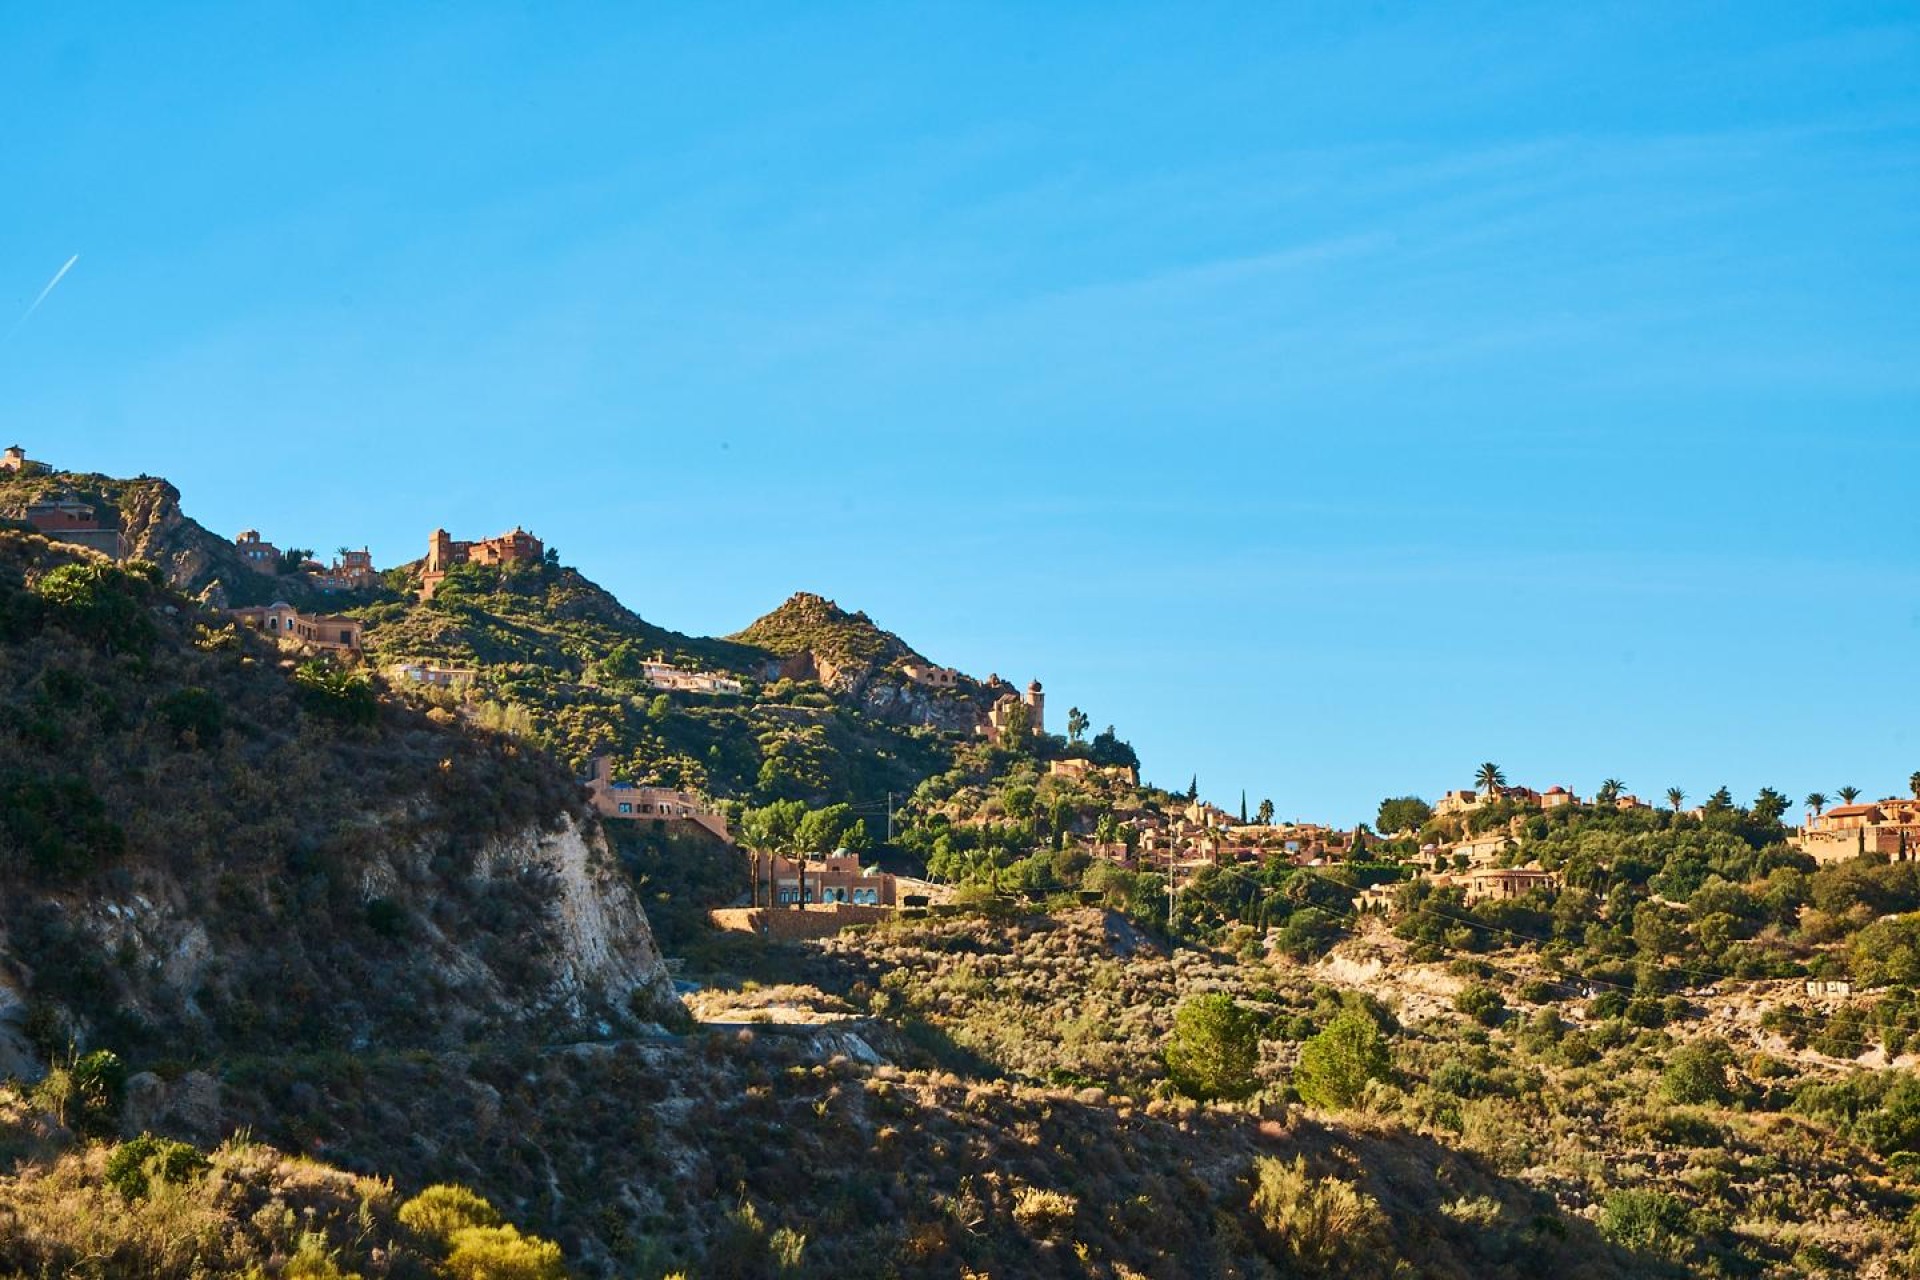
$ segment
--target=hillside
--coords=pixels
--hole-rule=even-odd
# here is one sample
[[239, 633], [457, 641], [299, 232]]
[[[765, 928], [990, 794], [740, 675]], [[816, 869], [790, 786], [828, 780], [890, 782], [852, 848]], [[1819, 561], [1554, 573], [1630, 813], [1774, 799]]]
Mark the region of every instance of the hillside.
[[876, 626], [864, 612], [849, 614], [832, 601], [811, 593], [798, 592], [772, 612], [760, 617], [730, 639], [761, 648], [784, 660], [800, 659], [810, 667], [806, 676], [830, 687], [848, 687], [890, 663], [917, 656], [899, 637]]
[[[785, 610], [726, 641], [690, 637], [650, 624], [576, 571], [556, 564], [525, 564], [502, 568], [465, 565], [454, 571], [427, 602], [402, 594], [361, 607], [370, 655], [377, 665], [424, 660], [476, 673], [466, 699], [485, 720], [523, 732], [583, 774], [593, 755], [608, 754], [620, 776], [758, 805], [776, 800], [883, 802], [888, 791], [904, 796], [931, 775], [952, 767], [954, 752], [971, 740], [980, 700], [961, 690], [923, 690], [878, 661], [895, 662], [911, 651], [861, 619], [829, 609], [825, 633], [808, 632], [796, 620], [816, 614], [810, 605]], [[739, 680], [739, 694], [662, 692], [644, 674], [649, 661]], [[824, 659], [840, 681], [824, 683], [808, 643], [825, 645], [837, 658]], [[850, 684], [850, 653], [872, 655], [858, 683]], [[772, 637], [782, 648], [762, 647]]]
[[168, 584], [187, 595], [208, 600], [218, 606], [264, 605], [282, 599], [304, 608], [322, 607], [329, 599], [298, 573], [263, 573], [247, 565], [231, 538], [214, 534], [185, 514], [178, 490], [164, 479], [146, 476], [123, 480], [103, 475], [35, 468], [17, 472], [0, 471], [0, 515], [14, 517], [33, 501], [70, 495], [97, 508], [101, 524], [121, 529], [128, 557], [154, 563]]
[[[39, 1084], [0, 1088], [0, 1267], [28, 1274], [338, 1276], [625, 1276], [1452, 1277], [1911, 1274], [1920, 1197], [1919, 1005], [1920, 863], [1867, 858], [1821, 866], [1787, 844], [1779, 793], [1682, 812], [1572, 802], [1549, 812], [1496, 792], [1466, 817], [1427, 815], [1393, 838], [1357, 833], [1310, 863], [1281, 830], [1139, 784], [1133, 750], [1114, 733], [983, 738], [973, 720], [1005, 686], [930, 679], [917, 652], [861, 615], [804, 592], [733, 638], [701, 640], [657, 627], [554, 558], [453, 569], [426, 602], [408, 566], [341, 606], [367, 621], [367, 657], [317, 658], [275, 646], [182, 593], [222, 594], [230, 546], [189, 521], [163, 481], [32, 476], [114, 506], [144, 560], [118, 562], [8, 526], [0, 540], [0, 1070]], [[964, 905], [797, 945], [714, 931], [705, 910], [743, 892], [748, 858], [710, 835], [594, 819], [575, 778], [600, 753], [630, 778], [696, 788], [729, 802], [743, 830], [781, 809], [832, 808], [823, 830], [891, 811], [896, 837], [882, 853], [958, 883]], [[1469, 899], [1447, 847], [1479, 836], [1555, 884], [1495, 901]], [[437, 1184], [497, 1227], [430, 1229], [408, 1202]], [[1174, 836], [1218, 850], [1252, 839], [1256, 856], [1173, 867], [1139, 851]], [[378, 674], [405, 659], [469, 672], [447, 689]], [[520, 1254], [532, 1271], [477, 1270], [461, 1247]], [[678, 958], [672, 983], [645, 911], [656, 911]], [[660, 664], [710, 681], [656, 689]], [[1804, 980], [1852, 985], [1823, 1006]]]
[[0, 985], [4, 1039], [16, 1066], [50, 1057], [72, 1043], [193, 1060], [248, 1046], [454, 1045], [516, 1025], [557, 1031], [601, 1020], [651, 1017], [667, 992], [644, 918], [568, 775], [509, 739], [379, 698], [365, 679], [318, 663], [296, 666], [258, 637], [202, 611], [139, 563], [123, 567], [23, 532], [0, 531], [0, 792]]

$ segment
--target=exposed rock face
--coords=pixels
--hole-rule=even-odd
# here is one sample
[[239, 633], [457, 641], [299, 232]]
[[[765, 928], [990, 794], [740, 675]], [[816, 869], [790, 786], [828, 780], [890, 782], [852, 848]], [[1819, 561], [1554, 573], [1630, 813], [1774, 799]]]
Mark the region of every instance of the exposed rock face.
[[532, 833], [497, 847], [491, 860], [494, 874], [530, 865], [552, 873], [559, 889], [551, 904], [553, 976], [540, 1002], [572, 1021], [582, 1020], [605, 1008], [644, 1010], [649, 1015], [664, 1011], [678, 1001], [640, 904], [627, 881], [616, 869], [599, 824], [583, 826], [569, 819], [557, 832]]
[[[553, 830], [529, 829], [484, 846], [456, 896], [434, 892], [433, 848], [401, 848], [373, 858], [362, 868], [360, 891], [365, 900], [391, 903], [405, 922], [404, 941], [379, 957], [339, 957], [341, 923], [321, 916], [294, 927], [308, 936], [279, 937], [275, 952], [315, 1004], [327, 1007], [345, 1047], [396, 1046], [451, 1047], [508, 1031], [536, 1036], [601, 1035], [632, 1029], [665, 1013], [678, 1002], [639, 901], [615, 866], [599, 826], [565, 818]], [[234, 1020], [259, 992], [236, 990], [231, 978], [232, 954], [249, 926], [210, 896], [163, 873], [148, 872], [126, 896], [49, 904], [64, 917], [74, 943], [123, 960], [122, 1015], [214, 1044], [248, 1047], [247, 1028]], [[16, 1033], [0, 1043], [0, 1067], [29, 1074], [32, 1060]], [[71, 1028], [86, 1044], [100, 1029], [77, 1024]], [[478, 908], [448, 909], [455, 898]]]
[[119, 515], [123, 542], [130, 558], [149, 560], [159, 566], [171, 585], [191, 593], [205, 586], [218, 570], [210, 544], [214, 535], [186, 517], [179, 506], [179, 491], [163, 480], [132, 482], [120, 496]]
[[[24, 985], [8, 966], [0, 966], [0, 1078], [39, 1079], [44, 1073], [44, 1067], [24, 1032], [24, 1024], [30, 1009], [24, 990]], [[0, 948], [4, 948], [4, 940], [0, 938]]]
[[228, 538], [216, 534], [183, 514], [178, 491], [165, 480], [148, 478], [129, 482], [115, 495], [125, 551], [130, 558], [147, 560], [157, 565], [170, 585], [188, 595], [200, 597], [212, 607], [270, 603], [277, 597], [304, 607], [315, 603], [315, 589], [303, 575], [265, 575], [247, 565]]
[[900, 669], [910, 662], [933, 665], [893, 633], [881, 629], [863, 612], [848, 613], [834, 602], [811, 592], [801, 592], [730, 639], [764, 648], [779, 658], [767, 673], [773, 678], [816, 681], [832, 693], [857, 700], [869, 714], [894, 723], [921, 725], [958, 733], [971, 733], [991, 701], [979, 683], [962, 677], [956, 688], [934, 689], [908, 680]]
[[964, 734], [973, 732], [983, 714], [980, 699], [962, 690], [938, 690], [919, 685], [902, 677], [883, 672], [866, 683], [859, 693], [863, 708], [870, 714], [887, 721], [927, 726], [945, 731]]

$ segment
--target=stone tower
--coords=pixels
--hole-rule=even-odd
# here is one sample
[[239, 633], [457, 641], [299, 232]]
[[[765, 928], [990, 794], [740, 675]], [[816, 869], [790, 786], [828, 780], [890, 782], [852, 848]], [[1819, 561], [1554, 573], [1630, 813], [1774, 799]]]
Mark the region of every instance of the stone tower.
[[1023, 699], [1031, 711], [1031, 727], [1034, 735], [1044, 734], [1044, 693], [1040, 683], [1037, 679], [1030, 682]]

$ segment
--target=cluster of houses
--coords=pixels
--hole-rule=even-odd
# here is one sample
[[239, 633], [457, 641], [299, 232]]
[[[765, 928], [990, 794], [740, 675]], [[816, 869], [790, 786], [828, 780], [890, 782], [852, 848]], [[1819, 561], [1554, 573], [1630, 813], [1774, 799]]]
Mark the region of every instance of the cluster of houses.
[[[1155, 871], [1170, 877], [1176, 888], [1184, 887], [1207, 868], [1265, 864], [1277, 857], [1302, 868], [1328, 867], [1366, 857], [1379, 838], [1362, 828], [1344, 829], [1311, 822], [1251, 823], [1211, 803], [1196, 800], [1164, 813], [1120, 798], [1115, 807], [1116, 822], [1098, 837], [1079, 841], [1087, 852], [1131, 869]], [[1557, 891], [1560, 877], [1536, 865], [1503, 866], [1517, 843], [1511, 826], [1503, 824], [1502, 830], [1424, 846], [1407, 868], [1439, 888], [1459, 888], [1468, 903], [1512, 900], [1540, 890]], [[1130, 789], [1138, 782], [1131, 769], [1096, 767], [1086, 760], [1052, 761], [1048, 773], [1078, 779], [1104, 775]], [[1579, 802], [1563, 787], [1543, 792], [1505, 787], [1498, 798], [1521, 799], [1545, 809]], [[1457, 790], [1444, 797], [1435, 814], [1463, 814], [1485, 806], [1496, 796]], [[1363, 889], [1355, 902], [1360, 910], [1389, 910], [1404, 879]]]
[[1791, 843], [1821, 863], [1844, 861], [1867, 853], [1882, 855], [1893, 861], [1920, 860], [1920, 796], [1840, 805], [1817, 811], [1810, 811]]
[[[1444, 793], [1433, 809], [1434, 817], [1464, 816], [1497, 802], [1514, 802], [1544, 811], [1587, 803], [1567, 788], [1556, 785], [1543, 792], [1522, 786], [1501, 785], [1477, 790], [1454, 790]], [[1634, 795], [1622, 793], [1610, 802], [1619, 810], [1648, 809], [1653, 806]]]
[[663, 661], [654, 660], [642, 663], [642, 678], [651, 687], [660, 691], [739, 696], [743, 693], [744, 685], [738, 678], [719, 674], [686, 670]]
[[388, 678], [395, 682], [417, 686], [453, 690], [471, 686], [477, 679], [478, 673], [473, 669], [441, 666], [423, 661], [410, 661], [390, 665], [386, 671]]
[[260, 574], [276, 576], [289, 571], [307, 575], [315, 587], [327, 593], [365, 589], [374, 585], [377, 575], [369, 549], [342, 549], [329, 565], [310, 558], [303, 558], [297, 564], [287, 565], [288, 555], [277, 546], [265, 540], [257, 529], [247, 529], [235, 536], [234, 545], [239, 558], [250, 569]]
[[[839, 926], [843, 916], [858, 916], [858, 909], [922, 906], [951, 894], [949, 888], [864, 865], [856, 854], [841, 849], [822, 856], [796, 859], [774, 853], [756, 861], [756, 881], [749, 907], [717, 911], [714, 918], [722, 927], [764, 931], [765, 919], [758, 913], [762, 907], [808, 908], [828, 913], [819, 926], [823, 930]], [[656, 823], [669, 830], [698, 831], [731, 845], [734, 840], [723, 813], [700, 796], [681, 790], [640, 785], [615, 778], [609, 757], [597, 756], [585, 784], [594, 809], [604, 819], [620, 822]]]

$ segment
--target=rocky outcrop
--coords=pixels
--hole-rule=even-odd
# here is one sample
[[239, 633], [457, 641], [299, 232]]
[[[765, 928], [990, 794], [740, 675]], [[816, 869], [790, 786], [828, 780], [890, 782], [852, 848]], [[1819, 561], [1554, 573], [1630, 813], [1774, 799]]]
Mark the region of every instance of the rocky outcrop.
[[598, 823], [582, 825], [570, 819], [554, 832], [531, 833], [497, 848], [490, 860], [494, 875], [531, 865], [551, 873], [557, 887], [549, 912], [552, 925], [551, 980], [539, 1003], [575, 1022], [610, 1008], [652, 1018], [677, 1004], [670, 976], [654, 942], [648, 922], [627, 878], [617, 868]]
[[858, 703], [865, 712], [889, 723], [924, 726], [955, 733], [971, 734], [990, 704], [992, 691], [963, 676], [955, 687], [935, 688], [907, 679], [903, 669], [910, 664], [932, 665], [896, 635], [880, 628], [863, 612], [848, 613], [831, 600], [809, 592], [798, 592], [780, 607], [729, 639], [763, 648], [777, 657], [765, 673], [771, 678], [816, 682], [830, 692]]
[[[273, 946], [279, 967], [298, 976], [306, 998], [327, 1008], [346, 1047], [449, 1047], [506, 1032], [540, 1037], [614, 1034], [661, 1018], [678, 1002], [631, 883], [616, 868], [598, 824], [566, 817], [551, 829], [532, 828], [486, 843], [453, 894], [435, 888], [434, 848], [419, 843], [376, 855], [361, 868], [357, 897], [387, 913], [399, 942], [374, 957], [340, 956], [341, 922], [317, 915], [282, 933]], [[72, 943], [120, 959], [122, 1015], [223, 1046], [246, 1047], [246, 1030], [235, 1018], [255, 997], [233, 981], [231, 950], [248, 926], [230, 916], [218, 898], [165, 874], [145, 874], [124, 896], [50, 904], [64, 916]], [[76, 1022], [68, 1027], [82, 1043], [103, 1040], [102, 1029]]]
[[117, 504], [124, 549], [129, 558], [150, 561], [160, 568], [169, 585], [216, 608], [272, 603], [276, 597], [305, 608], [317, 602], [316, 588], [302, 575], [265, 575], [247, 565], [229, 539], [216, 534], [184, 514], [177, 489], [163, 479], [147, 478], [126, 482], [113, 497]]
[[921, 685], [887, 671], [869, 680], [858, 694], [862, 709], [877, 718], [891, 722], [925, 726], [948, 732], [970, 734], [980, 722], [985, 710], [982, 700], [965, 689], [936, 689]]

